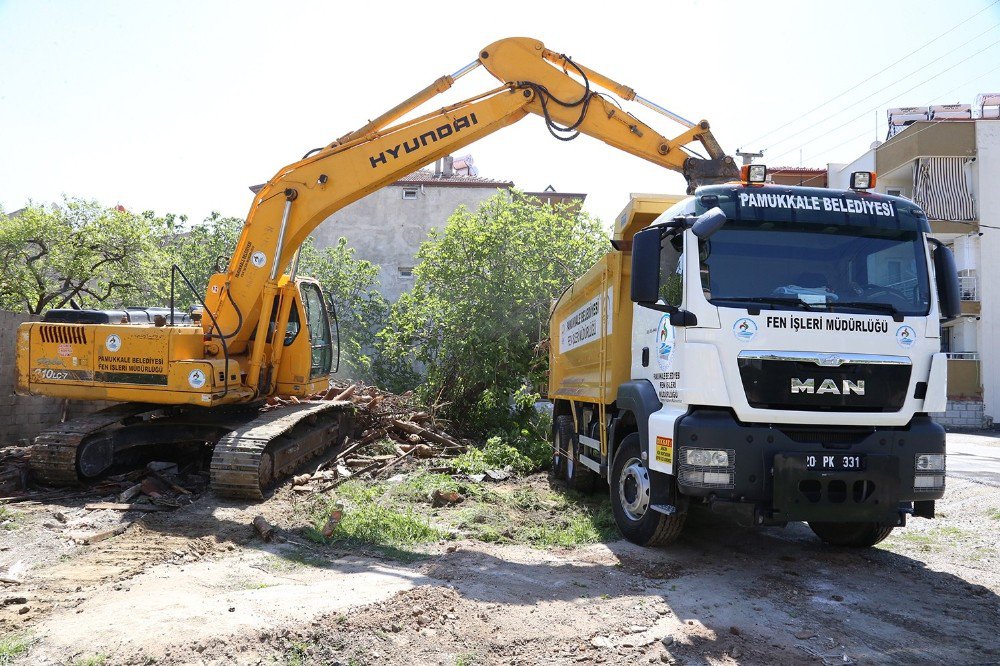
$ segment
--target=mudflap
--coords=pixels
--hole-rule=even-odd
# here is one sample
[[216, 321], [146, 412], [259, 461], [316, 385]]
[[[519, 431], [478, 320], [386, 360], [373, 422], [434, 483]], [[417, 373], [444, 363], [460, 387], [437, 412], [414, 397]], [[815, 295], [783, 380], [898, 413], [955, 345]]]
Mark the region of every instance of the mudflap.
[[899, 462], [895, 456], [868, 454], [865, 471], [811, 471], [806, 469], [804, 456], [789, 456], [779, 453], [773, 458], [773, 519], [780, 521], [864, 522], [870, 521], [895, 525], [901, 522]]

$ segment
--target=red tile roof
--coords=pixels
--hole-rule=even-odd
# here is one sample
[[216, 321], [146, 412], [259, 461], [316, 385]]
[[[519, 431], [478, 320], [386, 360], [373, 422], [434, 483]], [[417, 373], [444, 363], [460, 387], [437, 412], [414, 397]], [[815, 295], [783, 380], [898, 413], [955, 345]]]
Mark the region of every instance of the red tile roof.
[[510, 188], [514, 185], [512, 181], [503, 181], [477, 176], [466, 176], [454, 175], [449, 177], [441, 175], [437, 176], [431, 171], [426, 169], [422, 169], [415, 172], [405, 175], [391, 185], [416, 185], [450, 187]]

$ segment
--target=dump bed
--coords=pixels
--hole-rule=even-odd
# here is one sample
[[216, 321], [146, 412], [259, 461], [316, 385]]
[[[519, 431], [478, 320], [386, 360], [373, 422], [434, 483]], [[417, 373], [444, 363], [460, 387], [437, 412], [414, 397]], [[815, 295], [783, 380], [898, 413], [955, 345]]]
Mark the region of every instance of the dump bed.
[[608, 404], [614, 402], [618, 387], [631, 378], [632, 305], [630, 297], [631, 262], [631, 240], [636, 231], [648, 225], [683, 196], [633, 194], [629, 204], [616, 219], [614, 234], [615, 249], [607, 254], [569, 288], [554, 304], [550, 324], [551, 349], [550, 354], [549, 398]]

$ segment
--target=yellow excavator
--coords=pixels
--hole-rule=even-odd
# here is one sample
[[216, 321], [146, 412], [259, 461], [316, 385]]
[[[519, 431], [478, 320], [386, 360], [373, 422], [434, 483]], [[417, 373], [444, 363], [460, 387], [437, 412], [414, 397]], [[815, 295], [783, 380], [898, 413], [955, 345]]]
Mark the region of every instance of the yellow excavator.
[[[278, 410], [260, 411], [261, 402], [271, 396], [311, 396], [328, 389], [333, 353], [330, 320], [319, 283], [296, 273], [299, 249], [310, 233], [334, 212], [413, 171], [533, 113], [543, 117], [552, 134], [563, 141], [582, 133], [684, 175], [689, 187], [737, 179], [738, 168], [717, 144], [706, 121], [690, 122], [534, 39], [509, 37], [485, 47], [474, 62], [438, 80], [374, 120], [278, 171], [257, 193], [227, 270], [209, 278], [200, 320], [179, 315], [172, 305], [162, 310], [50, 310], [42, 321], [22, 324], [17, 335], [17, 393], [122, 403], [56, 426], [35, 439], [30, 468], [38, 480], [53, 485], [73, 484], [134, 460], [147, 445], [212, 445], [211, 488], [219, 495], [259, 499], [270, 485], [294, 471], [301, 463], [341, 443], [352, 421], [351, 405], [334, 401], [307, 401]], [[411, 120], [399, 121], [480, 65], [502, 82], [501, 86]], [[675, 139], [666, 138], [621, 108], [597, 88], [643, 105], [686, 127]], [[194, 289], [180, 267], [173, 266], [170, 284]], [[694, 156], [686, 145], [699, 142], [708, 156]]]

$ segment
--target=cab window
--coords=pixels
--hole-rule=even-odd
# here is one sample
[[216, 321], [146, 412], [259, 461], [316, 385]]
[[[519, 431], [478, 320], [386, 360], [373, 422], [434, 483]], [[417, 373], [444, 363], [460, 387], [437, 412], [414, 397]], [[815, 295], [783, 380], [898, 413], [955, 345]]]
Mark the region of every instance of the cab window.
[[332, 362], [332, 338], [329, 320], [323, 300], [322, 293], [317, 285], [312, 283], [301, 283], [300, 289], [310, 341], [311, 353], [311, 365], [310, 378], [314, 379], [330, 373]]

